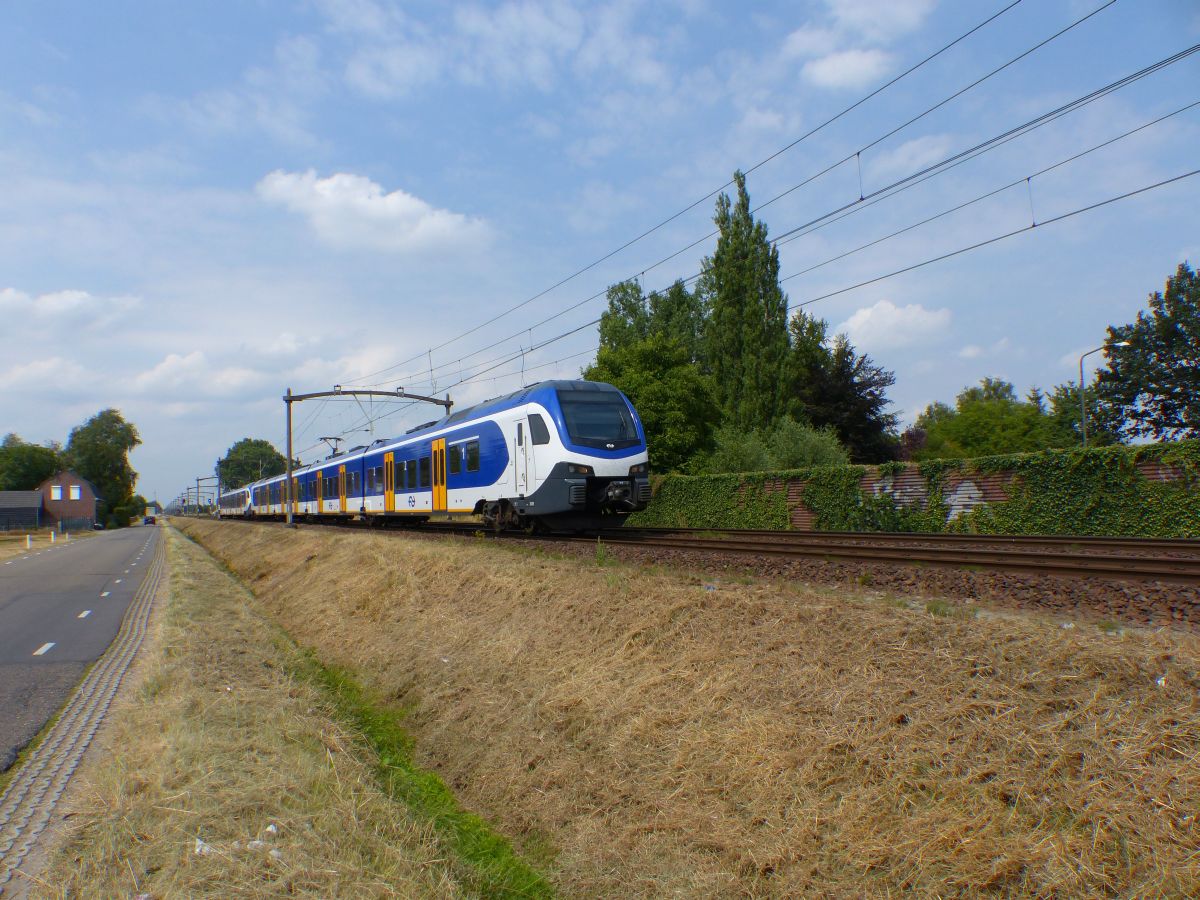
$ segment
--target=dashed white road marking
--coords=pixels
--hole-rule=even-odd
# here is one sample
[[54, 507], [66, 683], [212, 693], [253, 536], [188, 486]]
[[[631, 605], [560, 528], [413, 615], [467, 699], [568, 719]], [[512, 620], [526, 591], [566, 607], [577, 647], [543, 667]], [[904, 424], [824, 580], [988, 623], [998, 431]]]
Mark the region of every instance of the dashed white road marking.
[[101, 598], [103, 598], [109, 596], [111, 592], [109, 591], [105, 591], [100, 594]]
[[123, 579], [116, 579], [114, 582], [114, 584], [120, 584], [122, 580]]
[[34, 656], [42, 656], [55, 646], [57, 642], [49, 642], [44, 644], [33, 653]]
[[83, 619], [89, 616], [92, 610], [83, 610], [76, 618]]

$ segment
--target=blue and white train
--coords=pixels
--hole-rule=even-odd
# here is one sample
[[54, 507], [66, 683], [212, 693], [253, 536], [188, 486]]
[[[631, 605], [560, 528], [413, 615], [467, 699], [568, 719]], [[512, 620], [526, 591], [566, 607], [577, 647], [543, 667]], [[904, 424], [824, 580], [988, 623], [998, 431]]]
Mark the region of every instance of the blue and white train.
[[[420, 426], [398, 438], [378, 440], [293, 471], [292, 514], [303, 520], [364, 518], [381, 522], [392, 520], [414, 523], [479, 516], [493, 528], [543, 527], [554, 530], [586, 530], [618, 522], [628, 513], [644, 508], [650, 497], [647, 450], [643, 425], [629, 400], [613, 385], [583, 381], [546, 381], [451, 414], [436, 422]], [[221, 516], [285, 518], [285, 477], [280, 474], [222, 494], [218, 508]]]

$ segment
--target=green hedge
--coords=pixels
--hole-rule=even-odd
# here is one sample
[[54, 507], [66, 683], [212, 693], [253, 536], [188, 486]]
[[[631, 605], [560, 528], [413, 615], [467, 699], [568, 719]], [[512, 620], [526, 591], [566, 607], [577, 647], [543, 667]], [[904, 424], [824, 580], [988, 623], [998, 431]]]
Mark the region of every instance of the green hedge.
[[[1077, 534], [1161, 537], [1200, 537], [1200, 440], [1173, 443], [1066, 450], [997, 456], [968, 460], [933, 460], [916, 466], [930, 489], [924, 506], [900, 506], [890, 497], [864, 494], [860, 485], [868, 467], [854, 466], [712, 476], [667, 476], [654, 479], [654, 498], [647, 509], [630, 517], [629, 525], [652, 527], [749, 528], [789, 529], [788, 481], [804, 481], [803, 502], [814, 515], [817, 530], [959, 532], [1009, 534]], [[982, 505], [951, 520], [943, 491], [951, 474], [968, 479], [999, 474], [1006, 483], [1007, 501]], [[1142, 462], [1158, 462], [1181, 469], [1183, 478], [1169, 482], [1149, 481], [1136, 468]], [[896, 475], [915, 464], [890, 463], [877, 468], [881, 476]]]

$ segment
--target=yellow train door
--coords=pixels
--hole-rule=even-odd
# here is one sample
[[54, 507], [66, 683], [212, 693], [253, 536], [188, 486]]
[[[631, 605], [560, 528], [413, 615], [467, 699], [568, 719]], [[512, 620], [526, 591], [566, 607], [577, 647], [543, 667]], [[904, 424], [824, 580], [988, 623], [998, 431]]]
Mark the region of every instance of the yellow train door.
[[291, 505], [293, 516], [299, 513], [299, 480], [298, 475], [292, 478], [291, 501]]
[[395, 512], [395, 497], [394, 454], [389, 452], [385, 454], [384, 471], [384, 506], [385, 512]]
[[324, 496], [324, 481], [323, 472], [319, 470], [316, 476], [316, 512], [321, 514], [324, 510], [323, 506]]
[[432, 442], [432, 508], [434, 512], [445, 512], [447, 508], [446, 463], [446, 439], [439, 439]]
[[346, 497], [346, 474], [345, 465], [340, 465], [338, 472], [338, 486], [340, 506], [339, 507], [341, 513], [345, 513], [347, 508]]

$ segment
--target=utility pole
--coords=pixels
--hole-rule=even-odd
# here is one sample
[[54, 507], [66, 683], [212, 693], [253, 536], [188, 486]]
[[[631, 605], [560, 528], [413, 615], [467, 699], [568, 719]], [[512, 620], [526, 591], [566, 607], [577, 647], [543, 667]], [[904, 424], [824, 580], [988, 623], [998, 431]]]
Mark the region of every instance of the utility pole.
[[296, 394], [288, 387], [283, 398], [286, 408], [287, 449], [286, 460], [286, 522], [288, 527], [294, 527], [292, 496], [292, 404], [306, 400], [324, 397], [339, 396], [377, 396], [392, 399], [412, 399], [443, 406], [448, 414], [453, 405], [448, 393], [445, 400], [423, 395], [410, 394], [400, 389], [389, 391], [358, 389], [343, 390], [342, 385], [335, 385], [333, 391], [327, 391]]

